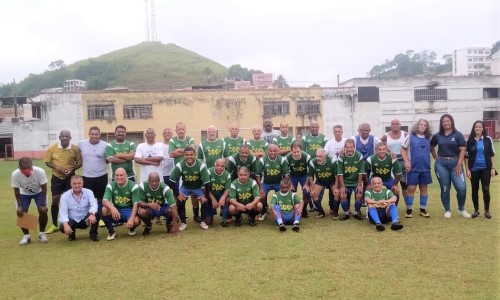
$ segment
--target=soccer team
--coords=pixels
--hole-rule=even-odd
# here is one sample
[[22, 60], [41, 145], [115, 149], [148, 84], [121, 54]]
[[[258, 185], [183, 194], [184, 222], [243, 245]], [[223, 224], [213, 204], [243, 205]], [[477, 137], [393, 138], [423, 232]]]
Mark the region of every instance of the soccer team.
[[[446, 114], [441, 117], [439, 132], [432, 136], [427, 119], [418, 120], [408, 133], [402, 131], [399, 119], [391, 120], [391, 130], [380, 139], [370, 134], [370, 125], [365, 123], [359, 126], [357, 135], [347, 139], [343, 137], [342, 125], [333, 126], [334, 138], [328, 141], [314, 120], [310, 125], [310, 133], [301, 137], [289, 137], [287, 122], [281, 122], [279, 130], [274, 130], [270, 119], [265, 119], [262, 127], [257, 125], [252, 128], [252, 139], [247, 141], [239, 136], [239, 128], [235, 123], [229, 127], [230, 136], [220, 139], [215, 126], [207, 127], [207, 138], [196, 147], [193, 139], [186, 135], [186, 125], [182, 122], [176, 123], [175, 134], [170, 128], [163, 129], [163, 142], [156, 142], [156, 131], [149, 127], [145, 132], [145, 142], [137, 145], [126, 139], [126, 127], [120, 124], [115, 128], [114, 141], [107, 143], [101, 140], [99, 128], [94, 126], [89, 129], [89, 138], [81, 141], [76, 145], [71, 144], [71, 133], [67, 130], [60, 131], [59, 142], [50, 146], [44, 158], [47, 167], [52, 168], [51, 187], [51, 225], [46, 228], [48, 222], [47, 177], [43, 169], [32, 165], [31, 159], [24, 157], [19, 160], [19, 168], [12, 173], [12, 184], [16, 200], [18, 217], [23, 217], [33, 199], [39, 211], [39, 242], [46, 243], [48, 234], [58, 231], [65, 233], [70, 241], [76, 239], [76, 230], [90, 227], [89, 236], [92, 241], [99, 241], [98, 226], [105, 226], [108, 232], [107, 241], [116, 239], [115, 225], [125, 224], [130, 236], [136, 235], [136, 228], [143, 222], [143, 236], [150, 235], [154, 220], [161, 226], [165, 220], [167, 232], [176, 235], [187, 228], [186, 200], [192, 200], [193, 218], [203, 230], [213, 225], [219, 209], [222, 227], [242, 225], [242, 214], [247, 215], [249, 225], [254, 226], [271, 212], [280, 231], [287, 231], [286, 225], [291, 225], [293, 231], [299, 232], [301, 218], [308, 218], [310, 212], [317, 212], [316, 218], [325, 218], [328, 213], [335, 220], [346, 220], [352, 217], [361, 221], [366, 218], [380, 231], [386, 230], [383, 224], [390, 222], [392, 231], [402, 229], [397, 210], [401, 188], [406, 207], [406, 218], [413, 218], [413, 203], [416, 186], [420, 191], [420, 216], [430, 218], [426, 208], [428, 200], [427, 185], [432, 183], [430, 154], [436, 159], [435, 170], [440, 186], [445, 219], [451, 217], [449, 190], [452, 182], [457, 191], [458, 211], [463, 217], [479, 217], [478, 188], [481, 181], [486, 217], [491, 219], [489, 187], [491, 177], [496, 176], [493, 141], [486, 133], [482, 121], [475, 121], [468, 140], [454, 127], [453, 116]], [[471, 179], [474, 212], [471, 216], [465, 210], [465, 175]], [[31, 238], [27, 228], [22, 228], [23, 235], [20, 245], [30, 244]], [[328, 196], [329, 213], [325, 211], [321, 203], [326, 189]], [[135, 164], [139, 165], [140, 175], [139, 182], [135, 183]], [[108, 163], [111, 167], [111, 180], [108, 180]], [[349, 203], [354, 193], [354, 211]], [[75, 175], [75, 171], [82, 167], [82, 175]], [[301, 196], [297, 193], [299, 183], [302, 191]], [[270, 206], [269, 210], [268, 196], [271, 190]], [[367, 207], [364, 215], [361, 211], [363, 206]], [[340, 206], [344, 213], [339, 215]]]

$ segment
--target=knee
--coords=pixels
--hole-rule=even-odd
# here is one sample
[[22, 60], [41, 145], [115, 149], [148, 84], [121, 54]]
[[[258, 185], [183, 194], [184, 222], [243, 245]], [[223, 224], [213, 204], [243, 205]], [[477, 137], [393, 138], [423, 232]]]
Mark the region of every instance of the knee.
[[260, 203], [257, 203], [256, 207], [256, 211], [258, 212], [262, 211], [263, 207], [262, 203], [258, 202]]

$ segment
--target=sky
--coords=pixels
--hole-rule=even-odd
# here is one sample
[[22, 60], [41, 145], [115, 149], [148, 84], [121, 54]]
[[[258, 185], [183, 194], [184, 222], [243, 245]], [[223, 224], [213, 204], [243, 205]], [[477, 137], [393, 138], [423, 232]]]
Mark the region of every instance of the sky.
[[[307, 0], [255, 0], [251, 1], [231, 0], [155, 0], [155, 12], [157, 39], [164, 44], [173, 43], [229, 67], [235, 63], [244, 67], [284, 76], [291, 86], [309, 86], [315, 83], [325, 86], [336, 86], [338, 74], [341, 82], [357, 77], [365, 77], [372, 67], [409, 50], [434, 50], [439, 58], [457, 49], [480, 46], [489, 47], [500, 38], [500, 0], [424, 0], [412, 1], [390, 0]], [[52, 61], [63, 60], [68, 65], [80, 60], [98, 56], [146, 41], [146, 6], [144, 0], [17, 0], [0, 2], [0, 83], [18, 82], [29, 75], [43, 73]]]

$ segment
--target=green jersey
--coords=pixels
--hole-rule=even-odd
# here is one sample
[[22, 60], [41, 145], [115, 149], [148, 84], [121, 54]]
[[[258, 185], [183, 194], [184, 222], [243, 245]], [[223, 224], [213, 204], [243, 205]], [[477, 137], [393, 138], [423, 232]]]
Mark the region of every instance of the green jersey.
[[227, 157], [228, 157], [239, 152], [239, 150], [240, 146], [246, 144], [246, 140], [241, 137], [233, 138], [229, 137], [225, 137], [224, 140], [224, 141], [226, 145], [226, 152], [224, 156]]
[[[182, 140], [180, 140], [177, 136], [170, 139], [168, 149], [168, 153], [170, 153], [178, 149], [184, 149], [189, 146], [192, 145], [194, 146], [195, 142], [193, 138], [187, 136]], [[181, 156], [179, 157], [174, 158], [174, 164], [176, 164], [185, 159]]]
[[268, 145], [268, 144], [264, 139], [258, 140], [250, 139], [252, 140], [248, 140], [247, 143], [249, 146], [250, 150], [254, 152], [254, 153], [261, 152], [266, 152]]
[[178, 182], [182, 177], [182, 187], [189, 189], [198, 189], [204, 187], [204, 185], [210, 182], [210, 178], [205, 164], [200, 161], [197, 158], [192, 166], [190, 166], [183, 160], [179, 163], [176, 164], [169, 179], [173, 182]]
[[231, 177], [229, 172], [225, 170], [221, 174], [217, 174], [214, 167], [208, 169], [209, 174], [211, 182], [211, 191], [213, 195], [217, 198], [221, 197], [225, 191], [230, 189], [231, 181]]
[[240, 183], [238, 179], [234, 180], [231, 184], [229, 192], [229, 199], [236, 199], [237, 202], [245, 205], [254, 201], [255, 198], [260, 197], [260, 193], [259, 188], [255, 180], [249, 178], [245, 184]]
[[383, 187], [381, 191], [381, 192], [376, 193], [378, 192], [373, 191], [373, 189], [368, 189], [370, 190], [365, 191], [364, 196], [365, 199], [368, 198], [373, 200], [377, 202], [381, 200], [388, 200], [394, 196], [393, 192], [385, 187]]
[[310, 155], [303, 151], [302, 152], [300, 158], [297, 160], [294, 158], [292, 153], [287, 154], [286, 159], [288, 161], [290, 172], [290, 176], [292, 177], [296, 177], [307, 176], [308, 172], [308, 166], [309, 162], [311, 159]]
[[326, 157], [326, 161], [322, 164], [318, 163], [317, 158], [311, 159], [308, 166], [308, 177], [315, 178], [317, 183], [321, 183], [325, 185], [330, 185], [334, 183], [336, 174], [335, 169], [335, 163], [332, 158]]
[[356, 152], [351, 156], [344, 154], [344, 156], [340, 156], [337, 161], [337, 175], [343, 176], [345, 186], [350, 187], [355, 187], [358, 183], [358, 178], [359, 174], [365, 174], [365, 163], [363, 160], [362, 154], [358, 151], [354, 151]]
[[105, 192], [103, 197], [103, 201], [110, 201], [118, 208], [132, 208], [134, 203], [141, 202], [141, 196], [139, 187], [131, 180], [127, 180], [126, 185], [122, 187], [115, 181], [113, 181], [106, 186]]
[[197, 158], [203, 161], [208, 168], [214, 167], [216, 159], [224, 158], [225, 149], [226, 147], [225, 142], [221, 139], [217, 139], [214, 141], [210, 141], [206, 140], [202, 142], [199, 146], [197, 154]]
[[400, 175], [402, 172], [400, 163], [397, 160], [397, 158], [392, 159], [391, 154], [386, 154], [385, 158], [382, 160], [379, 159], [376, 154], [374, 154], [367, 158], [366, 163], [366, 170], [371, 170], [370, 176], [372, 177], [376, 176], [381, 178], [384, 182], [390, 179], [395, 177], [395, 175]]
[[317, 150], [325, 147], [327, 140], [325, 136], [321, 133], [320, 133], [316, 136], [314, 136], [310, 134], [307, 135], [302, 138], [301, 143], [302, 150], [308, 153], [312, 158], [316, 158], [316, 152]]
[[226, 167], [227, 171], [231, 174], [232, 178], [237, 178], [237, 172], [240, 167], [244, 166], [248, 168], [252, 174], [255, 174], [256, 170], [256, 159], [254, 155], [250, 154], [249, 155], [245, 161], [241, 160], [240, 157], [239, 153], [237, 153], [233, 155], [229, 157], [228, 156]]
[[295, 192], [290, 192], [290, 191], [285, 194], [283, 194], [280, 192], [274, 193], [271, 199], [271, 204], [272, 206], [277, 205], [279, 206], [281, 211], [285, 213], [291, 213], [293, 210], [295, 205], [296, 205], [303, 201]]
[[[105, 155], [106, 159], [112, 157], [116, 154], [122, 154], [135, 153], [136, 149], [136, 144], [130, 141], [125, 141], [122, 143], [118, 143], [115, 141], [111, 141], [106, 147], [105, 151]], [[127, 177], [131, 177], [135, 176], [133, 160], [122, 163], [111, 163], [112, 177], [114, 179], [114, 173], [116, 169], [120, 168], [124, 168], [127, 173]]]
[[176, 205], [176, 200], [175, 200], [173, 192], [165, 183], [161, 182], [159, 186], [156, 190], [153, 190], [147, 181], [145, 181], [141, 183], [140, 182], [139, 187], [141, 198], [143, 202], [152, 203], [156, 203], [162, 206], [168, 204], [170, 207]]
[[274, 160], [271, 160], [268, 155], [267, 155], [258, 160], [257, 166], [257, 170], [256, 175], [258, 176], [262, 176], [262, 182], [266, 184], [274, 184], [278, 183], [279, 184], [282, 178], [289, 174], [289, 166], [287, 160], [283, 157], [278, 155]]
[[286, 150], [290, 151], [290, 148], [292, 144], [293, 139], [294, 138], [290, 136], [284, 137], [278, 136], [273, 139], [273, 144], [279, 145], [278, 146], [280, 150]]

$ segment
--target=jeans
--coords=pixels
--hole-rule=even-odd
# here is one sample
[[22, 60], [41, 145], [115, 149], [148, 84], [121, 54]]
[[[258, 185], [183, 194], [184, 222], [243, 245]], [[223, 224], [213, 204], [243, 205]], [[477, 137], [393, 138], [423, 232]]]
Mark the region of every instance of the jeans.
[[457, 194], [458, 208], [459, 211], [463, 211], [466, 197], [466, 184], [463, 169], [460, 175], [456, 175], [454, 172], [454, 169], [457, 164], [457, 159], [442, 159], [438, 158], [435, 163], [435, 173], [438, 179], [440, 185], [441, 191], [441, 200], [445, 211], [450, 211], [450, 194], [451, 184], [452, 182]]

